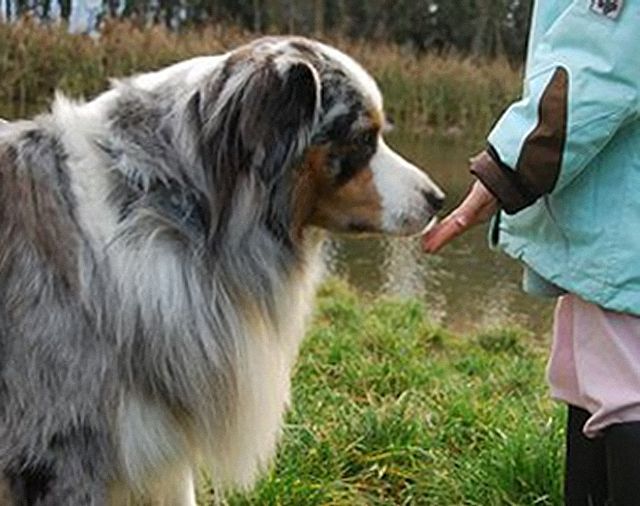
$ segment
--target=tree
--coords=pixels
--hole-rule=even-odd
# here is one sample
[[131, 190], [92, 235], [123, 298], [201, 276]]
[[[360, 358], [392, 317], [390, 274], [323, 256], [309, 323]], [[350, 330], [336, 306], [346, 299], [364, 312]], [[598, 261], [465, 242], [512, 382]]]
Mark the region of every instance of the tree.
[[314, 6], [314, 32], [316, 36], [320, 36], [324, 33], [325, 29], [325, 0], [313, 0]]
[[475, 30], [471, 45], [471, 53], [474, 57], [495, 56], [500, 56], [504, 55], [504, 45], [502, 41], [502, 22], [508, 11], [504, 3], [497, 0], [475, 0], [476, 15]]
[[253, 0], [253, 30], [256, 32], [261, 32], [263, 27], [262, 24], [262, 9], [260, 0]]

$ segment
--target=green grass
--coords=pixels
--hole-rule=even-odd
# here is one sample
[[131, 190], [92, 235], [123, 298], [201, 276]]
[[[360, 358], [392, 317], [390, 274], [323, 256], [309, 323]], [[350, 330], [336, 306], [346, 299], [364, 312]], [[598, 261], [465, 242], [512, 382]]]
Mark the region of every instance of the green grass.
[[[429, 322], [426, 309], [420, 301], [362, 300], [344, 284], [332, 280], [320, 292], [315, 319], [302, 350], [293, 382], [293, 402], [275, 465], [251, 495], [229, 497], [229, 505], [465, 505], [484, 506], [511, 505], [561, 505], [562, 430], [564, 411], [548, 399], [544, 379], [545, 346], [523, 331], [515, 328], [490, 329], [474, 336], [455, 336]], [[202, 489], [201, 504], [209, 504], [206, 490]]]

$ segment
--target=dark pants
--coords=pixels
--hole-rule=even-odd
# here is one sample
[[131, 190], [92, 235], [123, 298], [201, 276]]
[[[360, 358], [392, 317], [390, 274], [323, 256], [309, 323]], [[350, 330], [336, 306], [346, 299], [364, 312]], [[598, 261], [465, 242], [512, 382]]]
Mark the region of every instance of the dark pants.
[[586, 410], [569, 405], [566, 444], [565, 506], [640, 506], [640, 422], [624, 423], [613, 425], [606, 429], [601, 437], [589, 440], [581, 431], [590, 415]]

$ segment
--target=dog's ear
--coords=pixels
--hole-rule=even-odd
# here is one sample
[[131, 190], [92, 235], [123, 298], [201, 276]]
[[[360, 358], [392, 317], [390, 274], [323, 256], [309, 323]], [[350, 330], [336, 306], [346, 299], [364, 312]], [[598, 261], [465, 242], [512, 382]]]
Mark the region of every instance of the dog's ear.
[[[241, 199], [236, 198], [238, 189], [251, 187], [257, 213], [276, 237], [286, 241], [288, 236], [286, 224], [290, 215], [289, 196], [292, 179], [285, 176], [297, 164], [309, 143], [318, 118], [320, 105], [320, 81], [317, 71], [307, 62], [284, 55], [230, 61], [215, 81], [202, 91], [199, 100], [194, 103], [199, 106], [201, 157], [208, 182], [206, 195], [207, 223], [210, 238], [216, 237], [224, 231], [231, 222], [234, 208]], [[240, 235], [242, 227], [234, 222], [232, 227], [236, 236]]]
[[290, 165], [293, 160], [302, 153], [308, 142], [318, 115], [320, 96], [320, 84], [317, 72], [311, 65], [301, 60], [283, 55], [259, 61], [249, 60], [235, 64], [216, 97], [205, 98], [203, 106], [203, 138], [208, 160], [214, 167], [215, 171], [232, 171], [236, 174], [256, 170], [267, 182]]
[[257, 71], [246, 87], [240, 115], [239, 132], [247, 149], [260, 151], [264, 150], [264, 160], [254, 160], [260, 165], [268, 178], [279, 170], [279, 165], [286, 164], [289, 158], [296, 155], [308, 142], [319, 108], [320, 87], [317, 72], [307, 63], [282, 57], [271, 64], [265, 65]]

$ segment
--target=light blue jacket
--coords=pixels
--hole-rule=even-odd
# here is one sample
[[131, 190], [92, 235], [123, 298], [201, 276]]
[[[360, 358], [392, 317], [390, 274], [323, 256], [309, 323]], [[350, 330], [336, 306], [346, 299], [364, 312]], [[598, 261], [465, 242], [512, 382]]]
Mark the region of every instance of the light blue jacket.
[[499, 216], [499, 248], [522, 261], [549, 282], [609, 309], [640, 315], [640, 0], [537, 0], [534, 7], [523, 98], [510, 106], [488, 136], [489, 150], [471, 169], [498, 198], [504, 211]]

